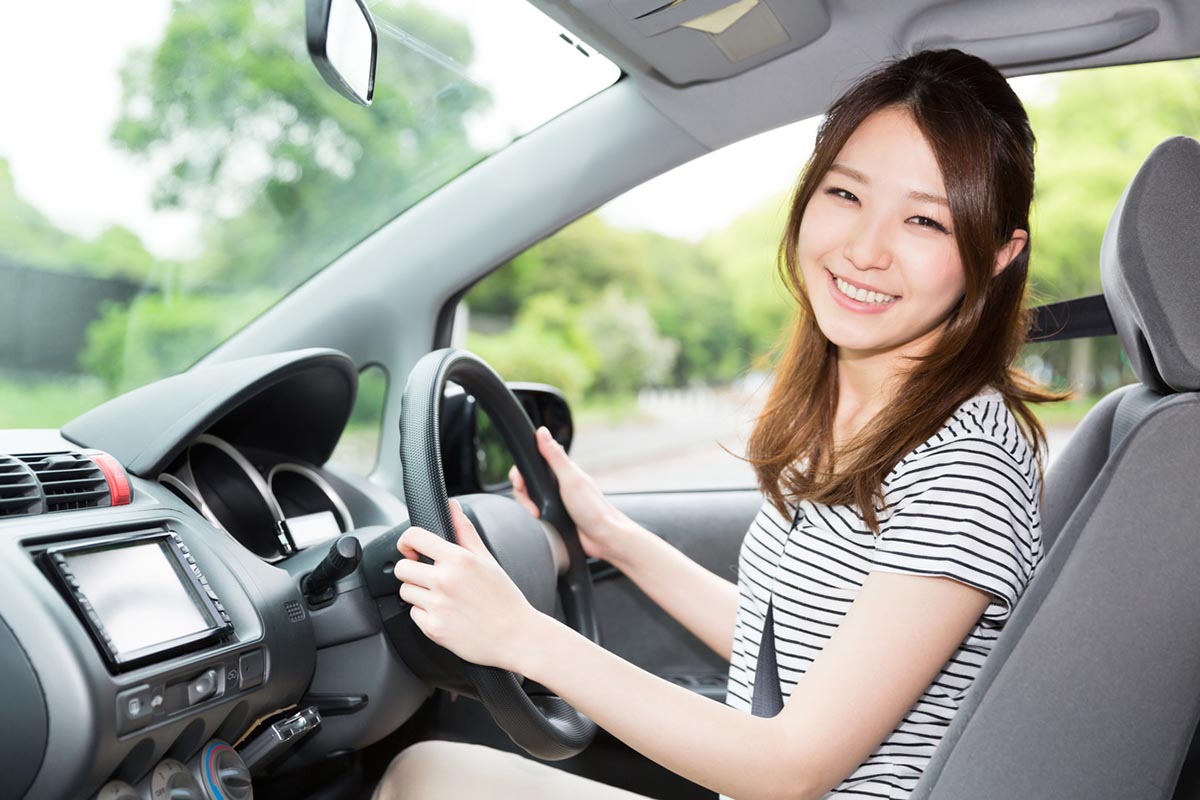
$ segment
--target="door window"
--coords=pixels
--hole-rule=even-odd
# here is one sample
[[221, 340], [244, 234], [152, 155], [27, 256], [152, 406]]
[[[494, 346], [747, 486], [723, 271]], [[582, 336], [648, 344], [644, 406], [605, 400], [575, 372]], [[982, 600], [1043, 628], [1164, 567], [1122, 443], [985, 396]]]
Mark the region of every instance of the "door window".
[[[564, 390], [577, 416], [573, 455], [609, 491], [733, 488], [754, 486], [753, 471], [739, 457], [765, 393], [773, 350], [794, 308], [774, 270], [788, 190], [811, 151], [816, 121], [809, 120], [758, 136], [694, 161], [628, 192], [513, 259], [471, 289], [460, 311], [468, 316], [467, 345], [492, 362], [506, 379], [548, 382]], [[1180, 61], [1019, 78], [1012, 83], [1027, 105], [1038, 141], [1036, 196], [1032, 222], [1031, 305], [1099, 293], [1099, 249], [1104, 229], [1121, 192], [1154, 145], [1170, 135], [1200, 135], [1200, 61]], [[1108, 391], [1134, 380], [1115, 336], [1026, 347], [1021, 366], [1055, 388], [1073, 387], [1078, 399], [1035, 409], [1049, 432], [1052, 459], [1087, 410]]]

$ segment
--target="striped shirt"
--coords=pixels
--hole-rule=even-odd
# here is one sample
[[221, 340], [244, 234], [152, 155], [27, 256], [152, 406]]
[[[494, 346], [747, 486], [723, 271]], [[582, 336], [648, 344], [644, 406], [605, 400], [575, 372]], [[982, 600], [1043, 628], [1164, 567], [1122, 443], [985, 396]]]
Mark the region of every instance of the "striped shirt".
[[749, 713], [760, 641], [769, 601], [773, 600], [774, 633], [782, 696], [785, 700], [846, 614], [870, 571], [948, 577], [991, 594], [991, 601], [979, 621], [929, 687], [875, 752], [827, 796], [839, 798], [908, 798], [1043, 555], [1038, 502], [1040, 479], [1033, 453], [1001, 395], [989, 387], [957, 408], [940, 430], [901, 460], [882, 483], [887, 508], [879, 514], [880, 536], [876, 539], [852, 505], [831, 506], [804, 501], [788, 509], [796, 516], [785, 518], [769, 503], [765, 503], [742, 542], [738, 568], [739, 599], [726, 703]]

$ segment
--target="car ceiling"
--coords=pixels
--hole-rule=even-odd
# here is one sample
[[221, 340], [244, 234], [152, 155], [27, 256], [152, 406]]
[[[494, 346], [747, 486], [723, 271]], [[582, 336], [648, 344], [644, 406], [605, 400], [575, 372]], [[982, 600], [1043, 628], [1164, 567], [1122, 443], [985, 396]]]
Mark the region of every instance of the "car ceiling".
[[[827, 12], [828, 29], [806, 44], [804, 34], [732, 66], [706, 32], [676, 27], [646, 37], [629, 10], [694, 8], [706, 14], [730, 1], [534, 0], [536, 6], [622, 67], [626, 75], [618, 83], [513, 143], [408, 210], [299, 288], [204, 359], [208, 363], [302, 347], [333, 347], [349, 354], [358, 365], [379, 364], [387, 370], [396, 388], [420, 355], [447, 341], [443, 308], [471, 284], [524, 249], [619, 194], [678, 165], [746, 137], [820, 113], [849, 82], [879, 62], [929, 42], [1003, 57], [1009, 76], [1200, 55], [1200, 4], [1168, 0], [1139, 0], [1136, 6], [1110, 0], [957, 0], [939, 3], [925, 0], [757, 0], [789, 21], [787, 6], [818, 5]], [[397, 453], [401, 391], [388, 392], [377, 479], [394, 489], [402, 485]], [[1115, 36], [1129, 43], [1105, 49], [1097, 44]], [[715, 69], [732, 70], [726, 78], [702, 80]], [[705, 55], [689, 61], [685, 51], [690, 47]], [[823, 13], [803, 17], [823, 25]]]
[[[675, 25], [704, 12], [732, 5], [729, 0], [533, 0], [535, 5], [620, 65], [654, 105], [710, 149], [821, 112], [849, 82], [884, 59], [925, 46], [958, 47], [986, 57], [1010, 75], [1186, 57], [1200, 53], [1200, 4], [1183, 0], [1053, 0], [950, 0], [756, 0], [786, 27], [787, 41], [734, 64], [721, 51], [714, 35]], [[648, 18], [673, 15], [666, 23], [639, 28]], [[709, 79], [723, 68], [730, 74], [722, 79]], [[827, 31], [811, 34], [827, 20]], [[1119, 47], [1112, 43], [1132, 39]]]

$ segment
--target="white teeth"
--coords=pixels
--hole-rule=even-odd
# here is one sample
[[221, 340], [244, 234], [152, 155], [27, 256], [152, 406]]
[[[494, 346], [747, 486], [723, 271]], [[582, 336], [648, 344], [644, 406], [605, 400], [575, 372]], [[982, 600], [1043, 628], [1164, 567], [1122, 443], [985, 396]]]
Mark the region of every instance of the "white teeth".
[[836, 285], [841, 292], [846, 295], [861, 302], [879, 304], [885, 304], [890, 303], [897, 299], [896, 297], [883, 294], [858, 288], [835, 276], [835, 281]]

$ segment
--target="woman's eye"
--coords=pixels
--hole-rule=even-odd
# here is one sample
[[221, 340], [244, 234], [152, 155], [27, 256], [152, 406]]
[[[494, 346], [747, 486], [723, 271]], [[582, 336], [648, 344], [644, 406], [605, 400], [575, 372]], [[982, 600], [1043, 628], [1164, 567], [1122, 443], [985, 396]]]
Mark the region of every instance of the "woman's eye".
[[850, 201], [857, 202], [858, 198], [853, 193], [838, 187], [833, 187], [826, 189], [826, 194]]
[[932, 218], [921, 216], [916, 216], [911, 218], [913, 220], [920, 226], [924, 227], [928, 227], [943, 233], [948, 233], [948, 230], [941, 224]]

